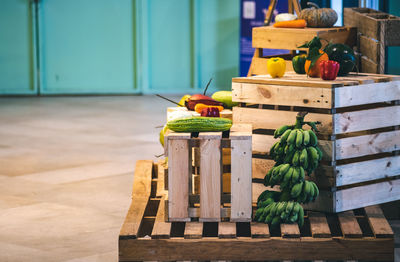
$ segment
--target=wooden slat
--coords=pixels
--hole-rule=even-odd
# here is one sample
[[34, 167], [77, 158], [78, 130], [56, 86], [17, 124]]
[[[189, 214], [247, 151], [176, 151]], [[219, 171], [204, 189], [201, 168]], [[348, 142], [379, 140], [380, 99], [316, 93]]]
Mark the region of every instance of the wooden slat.
[[231, 217], [231, 221], [244, 222], [251, 221], [252, 207], [251, 209], [252, 197], [252, 135], [249, 129], [247, 132], [234, 131], [230, 133], [231, 145]]
[[185, 225], [184, 238], [187, 239], [198, 239], [202, 238], [203, 224], [202, 222], [187, 222]]
[[[236, 123], [251, 123], [253, 129], [274, 129], [278, 128], [283, 125], [294, 122], [296, 118], [297, 112], [291, 111], [272, 110], [266, 109], [249, 108], [237, 107], [233, 107], [233, 121]], [[321, 125], [318, 126], [318, 130], [322, 133], [332, 134], [332, 115], [327, 114], [309, 113], [306, 117], [306, 121], [320, 121]]]
[[342, 232], [343, 236], [347, 238], [361, 238], [362, 236], [362, 232], [360, 227], [355, 216], [354, 215], [353, 211], [345, 211], [347, 212], [339, 213], [338, 216], [339, 222]]
[[349, 164], [336, 166], [336, 170], [337, 174], [336, 179], [336, 186], [341, 186], [385, 178], [400, 175], [400, 156], [392, 156], [383, 158], [365, 161], [358, 162]]
[[[267, 66], [268, 58], [262, 57], [253, 57], [252, 62], [252, 69], [251, 74], [254, 75], [264, 75], [268, 74]], [[293, 71], [292, 61], [290, 60], [285, 60], [286, 64], [286, 71]]]
[[189, 133], [182, 133], [174, 132], [170, 130], [166, 130], [168, 131], [164, 134], [164, 154], [167, 158], [168, 156], [168, 148], [169, 144], [168, 141], [171, 140], [175, 140], [190, 139], [191, 134]]
[[368, 218], [369, 223], [376, 238], [392, 238], [393, 236], [393, 231], [390, 225], [384, 215], [381, 209], [378, 205], [374, 205], [376, 206], [370, 206], [365, 208], [365, 211]]
[[[269, 154], [269, 151], [272, 146], [279, 139], [275, 139], [272, 135], [266, 135], [254, 134], [252, 139], [253, 143], [252, 141], [253, 154]], [[332, 161], [333, 151], [333, 141], [323, 140], [319, 140], [318, 142], [318, 146], [321, 150], [323, 153], [323, 160], [330, 161]]]
[[252, 238], [269, 238], [270, 236], [269, 226], [268, 224], [253, 222], [251, 224], [251, 234]]
[[307, 210], [310, 210], [324, 212], [339, 212], [343, 210], [337, 210], [335, 205], [336, 201], [336, 197], [335, 192], [333, 192], [326, 190], [320, 190], [320, 193], [316, 201], [301, 205]]
[[361, 136], [344, 138], [336, 140], [336, 160], [342, 159], [358, 157], [374, 154], [387, 152], [391, 152], [400, 148], [400, 130], [395, 131], [378, 133], [377, 134], [365, 135]]
[[191, 161], [191, 152], [189, 145], [190, 134], [188, 135], [179, 137], [179, 139], [168, 139], [168, 146], [169, 150], [168, 161], [168, 174], [169, 198], [168, 215], [170, 221], [191, 221], [188, 214], [189, 184], [189, 175], [192, 175], [191, 169], [192, 165]]
[[165, 169], [166, 165], [165, 160], [159, 160], [157, 164], [158, 167], [157, 172], [158, 173], [157, 176], [157, 196], [161, 196], [165, 194], [165, 181], [164, 183], [165, 175]]
[[132, 196], [133, 200], [129, 209], [128, 213], [126, 217], [123, 225], [120, 231], [120, 237], [131, 238], [137, 238], [137, 236], [141, 223], [151, 192], [151, 183], [153, 166], [153, 162], [149, 160], [138, 160], [136, 163], [133, 186]]
[[281, 236], [284, 238], [300, 238], [300, 232], [299, 227], [297, 223], [293, 224], [282, 224], [280, 225], [281, 231]]
[[394, 117], [400, 115], [400, 106], [391, 106], [389, 107], [385, 107], [358, 111], [348, 112], [338, 114], [334, 114], [333, 118], [334, 120], [334, 133], [339, 134], [367, 130], [400, 125], [400, 117]]
[[200, 221], [220, 221], [221, 191], [221, 150], [220, 150], [222, 134], [221, 132], [211, 132], [209, 133], [205, 132], [199, 134], [200, 144], [200, 189]]
[[308, 214], [309, 218], [311, 231], [313, 238], [330, 238], [331, 236], [330, 228], [329, 227], [325, 214], [321, 213], [313, 212], [309, 212]]
[[365, 56], [362, 56], [361, 59], [361, 70], [362, 72], [371, 73], [378, 73], [379, 71], [379, 65], [371, 60]]
[[[308, 81], [321, 83], [321, 79], [319, 78], [311, 78], [304, 74], [298, 74], [292, 71], [290, 71], [285, 73], [284, 78], [291, 81]], [[353, 78], [341, 77], [340, 77], [330, 81], [326, 80], [323, 80], [330, 82], [347, 86], [359, 85], [360, 83], [361, 82], [357, 79], [358, 80], [353, 80]], [[258, 78], [263, 78], [267, 77], [268, 78], [272, 78], [269, 76], [254, 76]], [[317, 85], [315, 85], [315, 87], [320, 87]]]
[[156, 217], [151, 236], [154, 239], [167, 239], [170, 237], [171, 227], [171, 223], [167, 222], [165, 222], [165, 199], [166, 199], [165, 195], [161, 197]]
[[326, 88], [310, 87], [295, 87], [276, 85], [264, 85], [256, 84], [236, 83], [232, 83], [232, 99], [237, 102], [253, 103], [258, 104], [280, 105], [312, 107], [319, 108], [331, 108], [332, 106], [331, 99], [332, 91]]
[[222, 176], [222, 192], [225, 193], [229, 193], [227, 194], [231, 193], [231, 173], [223, 173]]
[[[230, 218], [230, 215], [231, 211], [230, 207], [221, 207], [220, 210], [220, 217], [224, 219], [226, 219]], [[192, 218], [199, 218], [200, 216], [200, 208], [198, 207], [189, 207], [189, 216]]]
[[235, 238], [236, 236], [236, 223], [230, 222], [220, 222], [218, 226], [218, 237], [221, 238]]
[[311, 81], [311, 78], [307, 79], [297, 79], [275, 78], [269, 78], [263, 75], [262, 77], [258, 76], [248, 77], [242, 77], [232, 78], [232, 83], [252, 83], [256, 84], [277, 85], [289, 86], [312, 87], [316, 87], [325, 88], [340, 87], [344, 85], [342, 82], [332, 81], [326, 81], [315, 79]]
[[[363, 85], [359, 86], [351, 86], [343, 88], [339, 88], [335, 89], [335, 107], [337, 108], [368, 104], [375, 103], [397, 100], [400, 98], [400, 81], [392, 81], [390, 82], [376, 83]], [[363, 90], [369, 90], [366, 92]]]
[[379, 63], [379, 56], [380, 52], [379, 45], [379, 41], [376, 40], [362, 35], [360, 35], [359, 44], [360, 42], [360, 50], [361, 54], [367, 57], [376, 63]]
[[269, 159], [265, 159], [253, 158], [252, 161], [252, 175], [253, 179], [264, 179], [265, 176], [268, 171], [274, 166], [275, 162], [275, 161]]
[[395, 179], [397, 180], [392, 180], [368, 185], [358, 186], [357, 187], [340, 190], [336, 192], [336, 211], [339, 212], [346, 210], [356, 209], [357, 208], [389, 202], [397, 200], [400, 200], [400, 179]]
[[[393, 81], [400, 81], [400, 75], [394, 75], [384, 74], [370, 73], [366, 73], [362, 72], [357, 75], [363, 75], [371, 77], [375, 79], [385, 79], [385, 80], [381, 82]], [[350, 73], [350, 75], [357, 74], [355, 73]]]

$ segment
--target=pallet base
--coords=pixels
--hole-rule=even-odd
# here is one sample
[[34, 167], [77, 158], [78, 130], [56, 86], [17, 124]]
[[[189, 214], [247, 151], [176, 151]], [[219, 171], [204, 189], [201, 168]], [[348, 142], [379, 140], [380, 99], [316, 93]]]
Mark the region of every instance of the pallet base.
[[134, 181], [133, 201], [119, 235], [119, 261], [214, 260], [308, 260], [357, 260], [380, 261], [394, 261], [394, 244], [393, 233], [379, 206], [375, 206], [342, 213], [329, 215], [315, 212], [308, 212], [305, 219], [305, 224], [301, 229], [295, 224], [283, 224], [280, 228], [270, 229], [268, 225], [252, 222], [248, 223], [214, 222], [210, 223], [194, 222], [175, 222], [169, 223], [164, 221], [165, 211], [164, 203], [167, 193], [164, 189], [163, 167], [153, 166], [151, 161], [139, 161], [136, 166]]

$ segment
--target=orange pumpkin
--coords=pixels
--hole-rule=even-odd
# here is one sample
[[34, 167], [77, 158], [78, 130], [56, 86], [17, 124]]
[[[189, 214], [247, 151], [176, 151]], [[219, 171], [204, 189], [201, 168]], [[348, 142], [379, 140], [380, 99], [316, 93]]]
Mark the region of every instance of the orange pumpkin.
[[312, 68], [309, 68], [311, 64], [311, 60], [306, 60], [305, 65], [305, 71], [308, 76], [313, 77], [320, 77], [320, 73], [319, 64], [321, 61], [328, 61], [329, 59], [328, 55], [321, 49], [320, 48], [319, 53], [322, 54], [318, 59]]

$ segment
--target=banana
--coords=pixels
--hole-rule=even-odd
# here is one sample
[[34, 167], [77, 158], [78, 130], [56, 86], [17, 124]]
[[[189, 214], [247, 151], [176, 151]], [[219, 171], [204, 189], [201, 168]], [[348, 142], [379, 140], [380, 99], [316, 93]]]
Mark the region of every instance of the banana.
[[[269, 185], [269, 183], [273, 170], [273, 168], [271, 168], [267, 173], [264, 178], [264, 185], [267, 186]], [[261, 196], [260, 194], [259, 199]], [[265, 192], [264, 190], [263, 194]], [[267, 189], [266, 191], [268, 191]]]
[[286, 143], [286, 141], [288, 138], [290, 134], [292, 129], [287, 129], [283, 134], [280, 141], [282, 142], [280, 143]]
[[290, 192], [291, 191], [284, 190], [286, 191], [282, 191], [280, 196], [279, 201], [289, 201], [291, 197]]
[[316, 135], [312, 130], [308, 130], [308, 132], [310, 136], [310, 144], [313, 146], [317, 146], [318, 140]]
[[286, 212], [282, 212], [280, 216], [281, 220], [281, 221], [286, 222], [287, 218], [288, 218], [288, 214]]
[[276, 155], [275, 149], [276, 150], [278, 146], [279, 148], [280, 141], [277, 141], [270, 149], [269, 154], [272, 158], [273, 157]]
[[285, 208], [285, 203], [287, 202], [279, 202], [277, 206], [276, 212], [275, 215], [280, 215]]
[[295, 128], [294, 130], [292, 130], [289, 136], [286, 141], [289, 144], [295, 144], [296, 141], [297, 131]]
[[264, 210], [263, 208], [258, 208], [256, 211], [254, 219], [257, 220], [259, 219], [257, 218], [260, 218]]
[[285, 213], [289, 215], [290, 215], [293, 209], [294, 209], [295, 203], [292, 201], [288, 202], [288, 203], [286, 207]]
[[294, 198], [297, 198], [300, 194], [302, 192], [303, 182], [302, 182], [295, 184], [292, 188], [291, 192], [291, 196]]
[[301, 228], [304, 224], [304, 210], [299, 204], [300, 208], [298, 214], [298, 223]]
[[319, 195], [319, 191], [318, 186], [314, 183], [312, 183], [313, 189], [314, 187], [314, 192], [313, 201], [315, 201], [315, 200]]
[[274, 199], [270, 198], [267, 198], [266, 200], [258, 202], [260, 203], [259, 206], [260, 207], [266, 207], [272, 203], [275, 202]]
[[323, 156], [323, 152], [321, 151], [319, 147], [315, 146], [317, 147], [315, 147], [317, 151], [319, 156], [318, 160], [321, 161]]
[[305, 147], [301, 152], [299, 160], [301, 166], [303, 166], [305, 168], [309, 167], [308, 166], [308, 155], [307, 150]]
[[282, 166], [279, 170], [279, 177], [283, 177], [286, 173], [286, 171], [287, 173], [290, 167], [290, 164], [286, 163], [288, 164], [283, 164]]
[[270, 215], [272, 215], [272, 217], [274, 217], [276, 212], [276, 209], [278, 204], [279, 203], [275, 202], [271, 204], [271, 207], [269, 211]]
[[305, 173], [304, 168], [300, 166], [299, 168], [298, 166], [299, 170], [299, 174], [300, 172], [299, 179], [300, 181], [304, 181], [305, 177]]
[[303, 133], [301, 129], [297, 129], [296, 142], [296, 147], [299, 148], [302, 146], [303, 142]]
[[271, 223], [271, 222], [273, 218], [273, 215], [272, 217], [270, 213], [265, 219], [264, 222], [268, 224]]
[[264, 190], [258, 197], [257, 199], [257, 203], [265, 199], [267, 195], [269, 192], [269, 190]]
[[298, 183], [299, 179], [299, 176], [300, 174], [298, 170], [298, 167], [296, 167], [295, 170], [292, 175], [292, 179], [291, 180], [292, 184], [294, 184]]
[[286, 173], [283, 179], [283, 182], [288, 182], [290, 181], [294, 171], [295, 171], [296, 168], [294, 167], [290, 167], [288, 171]]
[[271, 226], [274, 227], [280, 224], [280, 216], [276, 216], [272, 219]]
[[288, 125], [283, 125], [285, 126], [282, 126], [275, 130], [274, 134], [274, 138], [276, 138], [282, 135], [289, 127]]
[[298, 214], [293, 214], [295, 215], [290, 216], [289, 221], [292, 223], [296, 222], [298, 219]]
[[310, 135], [308, 131], [304, 130], [303, 133], [303, 145], [306, 146], [310, 143]]
[[[283, 162], [286, 163], [291, 163], [293, 157], [296, 151], [294, 150], [291, 151], [287, 150], [289, 151], [284, 158]], [[293, 144], [290, 144], [290, 148], [292, 145], [294, 148]]]
[[295, 202], [292, 213], [291, 214], [291, 215], [296, 214], [298, 214], [300, 210], [301, 206], [298, 202]]
[[292, 165], [297, 166], [299, 165], [300, 151], [296, 150], [295, 154], [293, 156], [292, 161]]

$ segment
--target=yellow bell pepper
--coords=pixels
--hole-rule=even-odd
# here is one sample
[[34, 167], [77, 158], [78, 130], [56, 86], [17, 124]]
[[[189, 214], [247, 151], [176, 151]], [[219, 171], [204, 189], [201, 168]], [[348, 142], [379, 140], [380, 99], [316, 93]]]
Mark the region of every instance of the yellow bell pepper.
[[284, 75], [286, 68], [286, 64], [285, 60], [279, 57], [276, 57], [268, 59], [267, 64], [267, 70], [270, 75], [274, 78], [278, 77], [282, 77]]

